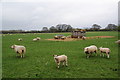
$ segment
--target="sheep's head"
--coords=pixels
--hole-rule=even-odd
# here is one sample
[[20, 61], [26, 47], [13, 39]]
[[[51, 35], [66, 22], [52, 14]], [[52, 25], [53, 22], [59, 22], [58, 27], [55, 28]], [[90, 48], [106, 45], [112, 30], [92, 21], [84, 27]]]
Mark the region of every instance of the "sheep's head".
[[86, 47], [85, 49], [84, 47], [84, 52], [87, 53], [88, 53], [88, 47]]
[[11, 48], [14, 49], [16, 45], [12, 45]]
[[99, 47], [99, 51], [101, 48], [103, 47]]
[[57, 57], [59, 55], [53, 55], [53, 57]]

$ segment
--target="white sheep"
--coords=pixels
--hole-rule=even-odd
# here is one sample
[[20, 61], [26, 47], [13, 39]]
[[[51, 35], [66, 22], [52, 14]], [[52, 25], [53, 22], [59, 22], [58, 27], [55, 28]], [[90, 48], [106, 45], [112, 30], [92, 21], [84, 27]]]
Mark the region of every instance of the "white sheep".
[[97, 50], [98, 50], [96, 46], [94, 45], [90, 45], [92, 46], [86, 47], [84, 49], [85, 54], [86, 52], [86, 57], [89, 58], [90, 57], [92, 53], [96, 53], [96, 57], [97, 55]]
[[19, 37], [18, 41], [22, 41], [24, 39], [20, 38]]
[[120, 45], [120, 40], [116, 41], [114, 42]]
[[17, 53], [16, 57], [18, 54], [22, 57], [20, 58], [23, 58], [25, 53], [26, 53], [26, 48], [24, 46], [18, 45], [12, 45], [11, 48], [15, 50], [14, 51]]
[[39, 40], [42, 38], [38, 37], [35, 39]]
[[110, 50], [109, 48], [104, 48], [100, 47], [99, 49], [101, 53], [100, 54], [101, 57], [102, 53], [104, 58], [104, 53], [106, 53], [107, 58], [109, 58]]
[[34, 38], [33, 41], [37, 41], [37, 38]]
[[62, 62], [64, 66], [65, 64], [67, 68], [68, 65], [67, 64], [67, 56], [65, 55], [58, 55], [60, 56], [56, 55], [53, 55], [55, 61], [57, 65], [57, 68], [59, 68], [61, 62]]
[[66, 36], [62, 36], [61, 38], [62, 40], [66, 39]]

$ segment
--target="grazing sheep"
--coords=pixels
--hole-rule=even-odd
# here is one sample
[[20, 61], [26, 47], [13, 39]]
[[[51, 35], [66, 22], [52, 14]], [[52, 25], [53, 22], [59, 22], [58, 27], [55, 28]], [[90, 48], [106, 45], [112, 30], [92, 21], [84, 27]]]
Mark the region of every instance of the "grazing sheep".
[[86, 37], [84, 36], [81, 37], [83, 38], [81, 39], [86, 40]]
[[58, 55], [60, 56], [56, 55], [53, 55], [54, 59], [57, 64], [57, 68], [59, 68], [61, 62], [62, 62], [64, 66], [65, 64], [67, 68], [68, 65], [67, 64], [67, 56], [65, 55]]
[[116, 41], [114, 42], [120, 45], [120, 40]]
[[[21, 56], [21, 58], [23, 58], [26, 51], [26, 48], [24, 46], [18, 45], [12, 45], [11, 48], [15, 50], [15, 52]], [[17, 56], [17, 55], [16, 54], [16, 56]]]
[[[92, 53], [97, 53], [97, 49], [98, 50], [96, 46], [94, 45], [90, 45], [92, 46], [86, 47], [84, 49], [85, 54], [86, 52], [86, 57], [89, 58], [90, 57]], [[97, 54], [96, 55], [97, 57]]]
[[20, 38], [19, 37], [18, 41], [22, 41], [24, 39]]
[[99, 49], [101, 53], [100, 54], [101, 57], [102, 53], [104, 58], [104, 53], [106, 53], [107, 57], [108, 58], [109, 58], [110, 50], [109, 48], [104, 48], [100, 47]]

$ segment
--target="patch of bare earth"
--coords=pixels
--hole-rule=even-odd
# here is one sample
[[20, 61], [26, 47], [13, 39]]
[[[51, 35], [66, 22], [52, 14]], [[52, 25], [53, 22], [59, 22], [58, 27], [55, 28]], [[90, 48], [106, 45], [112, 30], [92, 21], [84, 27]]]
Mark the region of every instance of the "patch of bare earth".
[[[81, 40], [83, 39], [73, 38], [67, 38], [63, 40], [61, 39], [47, 39], [45, 40], [56, 41], [72, 41]], [[91, 39], [104, 38], [112, 38], [116, 36], [94, 36], [92, 37], [86, 37], [86, 39]]]

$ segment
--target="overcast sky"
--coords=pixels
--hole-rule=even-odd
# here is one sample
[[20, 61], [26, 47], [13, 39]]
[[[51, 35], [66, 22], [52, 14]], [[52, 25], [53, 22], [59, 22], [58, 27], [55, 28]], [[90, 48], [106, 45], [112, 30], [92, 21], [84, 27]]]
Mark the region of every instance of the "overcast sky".
[[[91, 27], [94, 23], [99, 24], [102, 28], [106, 27], [109, 23], [118, 24], [118, 1], [120, 0], [2, 0], [2, 29], [5, 30], [15, 29], [30, 30], [41, 30], [43, 26], [44, 27], [48, 27], [55, 26], [58, 24], [70, 24], [72, 27], [77, 28], [77, 27], [80, 28]], [[1, 7], [1, 3], [0, 5]]]

